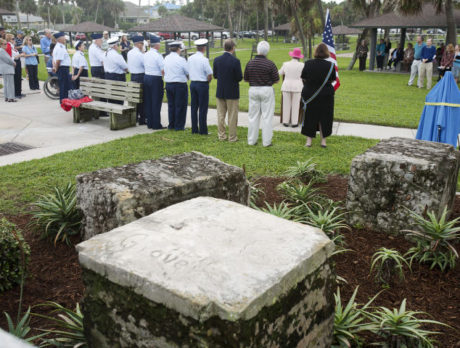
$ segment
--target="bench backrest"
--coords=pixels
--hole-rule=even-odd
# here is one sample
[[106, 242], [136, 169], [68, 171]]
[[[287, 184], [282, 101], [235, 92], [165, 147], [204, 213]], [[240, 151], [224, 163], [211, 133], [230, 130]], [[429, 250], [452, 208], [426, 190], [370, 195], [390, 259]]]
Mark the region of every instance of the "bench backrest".
[[94, 78], [80, 77], [80, 88], [84, 94], [96, 98], [102, 98], [115, 100], [126, 101], [133, 104], [142, 103], [142, 84], [135, 82], [129, 82], [117, 81]]

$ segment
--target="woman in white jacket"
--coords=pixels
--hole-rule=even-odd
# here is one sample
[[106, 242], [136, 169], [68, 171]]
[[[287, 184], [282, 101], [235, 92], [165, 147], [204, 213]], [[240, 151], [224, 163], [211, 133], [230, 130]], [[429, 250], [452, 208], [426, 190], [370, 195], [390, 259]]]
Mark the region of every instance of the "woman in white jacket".
[[15, 97], [14, 75], [15, 73], [15, 64], [12, 58], [6, 51], [7, 42], [3, 39], [0, 39], [0, 73], [3, 77], [4, 90], [5, 102], [16, 102]]
[[303, 87], [303, 83], [301, 78], [301, 74], [305, 63], [299, 61], [304, 57], [301, 52], [301, 48], [294, 48], [289, 54], [293, 59], [290, 61], [283, 63], [282, 67], [279, 71], [280, 76], [284, 76], [284, 80], [281, 89], [283, 97], [283, 111], [282, 109], [283, 116], [282, 121], [284, 126], [288, 127], [290, 124], [293, 128], [298, 126], [301, 94]]

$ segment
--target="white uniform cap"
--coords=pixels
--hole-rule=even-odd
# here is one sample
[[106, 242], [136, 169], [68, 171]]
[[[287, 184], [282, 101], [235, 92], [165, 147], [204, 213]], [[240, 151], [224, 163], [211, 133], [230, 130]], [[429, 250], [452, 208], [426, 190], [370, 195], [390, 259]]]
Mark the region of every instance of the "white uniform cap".
[[182, 45], [183, 45], [181, 41], [175, 41], [168, 43], [168, 46], [173, 46], [182, 47]]
[[208, 42], [208, 40], [204, 38], [196, 40], [195, 39], [194, 44], [197, 46], [203, 46], [207, 44]]
[[107, 40], [108, 45], [114, 45], [119, 43], [119, 41], [118, 37], [114, 37]]

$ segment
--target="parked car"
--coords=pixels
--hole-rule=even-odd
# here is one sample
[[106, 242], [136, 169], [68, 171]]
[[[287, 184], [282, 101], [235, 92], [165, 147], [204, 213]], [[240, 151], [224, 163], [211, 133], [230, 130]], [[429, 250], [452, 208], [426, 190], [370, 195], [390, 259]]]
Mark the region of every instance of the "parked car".
[[223, 33], [219, 32], [213, 32], [213, 37], [216, 38], [221, 38], [222, 35], [222, 39], [226, 39], [230, 37], [230, 33], [226, 31], [222, 32]]
[[86, 40], [86, 36], [85, 33], [76, 33], [75, 36], [75, 40]]
[[[200, 37], [199, 33], [193, 32], [191, 32], [190, 35], [190, 39], [192, 40], [196, 40]], [[188, 39], [189, 37], [189, 33], [187, 32], [183, 33], [181, 33], [181, 38], [184, 39]]]
[[243, 31], [242, 33], [242, 37], [249, 38], [254, 38], [256, 37], [256, 33], [253, 31]]
[[172, 39], [175, 37], [170, 33], [164, 33], [160, 32], [156, 34], [163, 40], [167, 40]]
[[436, 35], [446, 35], [446, 31], [445, 31], [441, 29], [435, 28], [436, 29], [431, 29], [427, 30], [427, 34]]

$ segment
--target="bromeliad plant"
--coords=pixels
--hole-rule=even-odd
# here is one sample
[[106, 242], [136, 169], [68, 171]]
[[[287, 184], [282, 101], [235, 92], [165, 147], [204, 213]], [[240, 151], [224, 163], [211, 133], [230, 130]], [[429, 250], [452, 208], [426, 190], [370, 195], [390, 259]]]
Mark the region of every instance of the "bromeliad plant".
[[254, 208], [256, 207], [256, 203], [260, 196], [264, 194], [264, 192], [263, 188], [261, 188], [259, 184], [250, 182], [250, 206]]
[[294, 182], [283, 182], [277, 186], [277, 190], [281, 192], [288, 202], [290, 202], [296, 205], [300, 205], [304, 204], [309, 205], [315, 205], [319, 199], [319, 194], [318, 189], [313, 187], [313, 182], [311, 181], [307, 184], [303, 184], [302, 182], [296, 181]]
[[446, 325], [440, 322], [432, 320], [418, 318], [419, 315], [427, 315], [423, 312], [406, 311], [406, 299], [404, 299], [401, 304], [400, 308], [391, 310], [385, 307], [379, 307], [372, 313], [367, 313], [371, 321], [370, 331], [383, 338], [383, 342], [376, 343], [379, 347], [390, 348], [434, 348], [434, 341], [430, 336], [438, 333], [422, 329], [421, 326], [424, 324]]
[[357, 333], [373, 329], [373, 325], [367, 322], [368, 315], [368, 309], [369, 307], [378, 295], [378, 294], [369, 300], [366, 304], [361, 307], [355, 302], [355, 299], [358, 291], [358, 287], [356, 287], [349, 301], [345, 307], [343, 307], [340, 292], [340, 288], [337, 288], [337, 292], [334, 296], [335, 300], [335, 314], [334, 318], [333, 341], [332, 347], [336, 348], [341, 347], [350, 347], [353, 345], [359, 346], [362, 340]]
[[81, 222], [81, 214], [76, 205], [76, 190], [75, 185], [68, 183], [64, 188], [55, 187], [53, 193], [41, 196], [35, 205], [38, 209], [32, 213], [35, 224], [44, 229], [41, 237], [50, 237], [54, 239], [55, 246], [58, 241], [65, 242], [69, 245], [71, 244], [70, 237], [79, 233]]
[[430, 263], [430, 269], [438, 267], [443, 271], [449, 268], [453, 269], [459, 256], [457, 251], [452, 243], [460, 240], [460, 227], [455, 227], [460, 219], [460, 217], [447, 222], [447, 207], [445, 207], [439, 219], [433, 211], [427, 213], [428, 219], [422, 216], [412, 212], [413, 217], [419, 230], [403, 230], [408, 236], [412, 236], [416, 241], [417, 245], [409, 250], [406, 255], [409, 259], [411, 265], [414, 260], [418, 260], [421, 263]]
[[30, 322], [31, 316], [30, 318], [30, 313], [31, 309], [29, 307], [25, 314], [21, 317], [18, 317], [17, 325], [15, 325], [12, 319], [8, 313], [4, 312], [6, 317], [8, 326], [8, 330], [10, 334], [19, 338], [27, 342], [32, 343], [33, 341], [46, 335], [48, 333], [45, 333], [29, 337], [27, 337], [31, 331]]
[[385, 285], [390, 285], [393, 279], [393, 275], [395, 274], [399, 276], [400, 280], [404, 280], [404, 263], [410, 270], [410, 265], [402, 255], [398, 251], [393, 249], [389, 249], [382, 247], [373, 254], [371, 264], [370, 272], [371, 274], [375, 268], [376, 274], [375, 276], [376, 280], [381, 282]]
[[266, 208], [255, 208], [257, 209], [267, 213], [269, 213], [278, 217], [294, 221], [298, 221], [298, 217], [297, 219], [295, 212], [295, 208], [291, 208], [287, 203], [283, 202], [279, 204], [274, 203], [273, 206], [272, 206], [266, 202], [265, 201]]
[[56, 347], [83, 348], [88, 346], [84, 335], [83, 322], [83, 315], [77, 302], [75, 311], [64, 307], [57, 303], [53, 302], [48, 302], [37, 306], [45, 306], [53, 308], [50, 314], [57, 314], [57, 318], [55, 317], [38, 314], [32, 314], [49, 320], [51, 320], [59, 329], [51, 329], [43, 330], [45, 334], [54, 337], [52, 338], [48, 338], [41, 340], [44, 342], [39, 347], [45, 347], [49, 346]]
[[304, 223], [320, 229], [330, 238], [334, 241], [336, 245], [343, 245], [344, 243], [343, 235], [340, 234], [340, 230], [345, 229], [350, 230], [350, 228], [345, 222], [344, 217], [345, 213], [340, 213], [339, 208], [335, 207], [331, 209], [325, 209], [327, 210], [319, 209], [317, 212], [313, 211], [308, 207], [305, 208], [306, 213], [303, 217], [302, 223]]
[[316, 164], [310, 159], [304, 162], [297, 161], [295, 166], [289, 167], [285, 172], [286, 176], [292, 179], [299, 179], [305, 182], [309, 181], [318, 182], [325, 182], [325, 174], [322, 172], [316, 169]]

